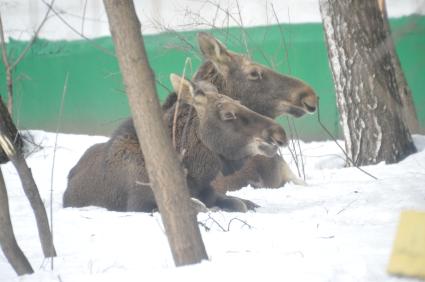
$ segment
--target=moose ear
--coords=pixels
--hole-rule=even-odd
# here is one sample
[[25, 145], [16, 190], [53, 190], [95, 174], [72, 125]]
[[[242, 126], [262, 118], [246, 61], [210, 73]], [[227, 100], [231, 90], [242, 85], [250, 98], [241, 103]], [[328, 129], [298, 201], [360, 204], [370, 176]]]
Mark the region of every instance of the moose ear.
[[230, 54], [224, 45], [219, 41], [211, 35], [205, 32], [198, 32], [198, 43], [203, 56], [203, 57], [212, 61], [215, 63], [225, 63], [230, 61]]
[[192, 101], [194, 94], [194, 90], [192, 85], [191, 82], [177, 75], [172, 73], [171, 75], [170, 73], [170, 79], [173, 89], [176, 93], [176, 94], [181, 96], [179, 97], [184, 101], [188, 103]]
[[234, 111], [230, 110], [221, 109], [219, 112], [220, 119], [223, 121], [235, 120], [237, 118]]

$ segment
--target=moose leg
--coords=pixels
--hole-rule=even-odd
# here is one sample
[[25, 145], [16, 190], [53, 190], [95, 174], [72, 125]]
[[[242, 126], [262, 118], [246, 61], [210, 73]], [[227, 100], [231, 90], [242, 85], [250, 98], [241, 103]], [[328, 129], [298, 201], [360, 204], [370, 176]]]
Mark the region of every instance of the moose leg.
[[126, 211], [141, 212], [151, 212], [157, 209], [157, 204], [156, 204], [153, 192], [150, 186], [138, 183], [136, 183], [135, 186], [131, 187], [128, 192], [127, 199], [127, 204]]
[[238, 170], [231, 174], [225, 176], [220, 174], [213, 180], [211, 184], [217, 192], [225, 193], [228, 191], [232, 191], [240, 189], [249, 185], [251, 185], [254, 187], [262, 187], [262, 181], [261, 176], [258, 172], [254, 158], [248, 158], [245, 162], [241, 169]]
[[225, 195], [217, 193], [216, 204], [221, 209], [233, 212], [246, 212], [249, 210], [254, 210], [260, 206], [251, 201], [236, 197], [230, 196]]
[[255, 188], [279, 188], [283, 186], [288, 182], [292, 182], [297, 185], [307, 185], [305, 182], [294, 174], [287, 163], [282, 157], [278, 156], [271, 158], [257, 155], [257, 156], [247, 159], [241, 169], [236, 171], [231, 174], [225, 176], [219, 175], [213, 180], [211, 184], [217, 192], [223, 193], [240, 189], [249, 185]]
[[301, 179], [293, 173], [289, 166], [283, 158], [282, 158], [280, 163], [282, 174], [282, 181], [283, 183], [290, 182], [294, 183], [294, 184], [303, 186], [307, 186], [307, 183], [303, 180]]
[[246, 212], [249, 210], [253, 210], [260, 206], [250, 201], [243, 199], [237, 197], [229, 196], [216, 192], [211, 186], [207, 189], [203, 190], [201, 199], [206, 205], [206, 206], [210, 208], [214, 206], [227, 211], [234, 212]]

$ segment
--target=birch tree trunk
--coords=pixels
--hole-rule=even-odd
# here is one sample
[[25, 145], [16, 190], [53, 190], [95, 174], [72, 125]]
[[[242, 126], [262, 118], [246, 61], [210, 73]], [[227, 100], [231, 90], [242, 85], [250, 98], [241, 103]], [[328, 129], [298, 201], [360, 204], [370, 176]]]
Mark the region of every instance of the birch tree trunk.
[[397, 84], [401, 99], [403, 104], [402, 111], [404, 119], [411, 133], [419, 133], [419, 123], [417, 117], [417, 113], [415, 108], [411, 91], [409, 87], [406, 79], [403, 72], [399, 58], [396, 52], [395, 43], [392, 36], [390, 36], [391, 30], [389, 24], [385, 0], [377, 0], [379, 5], [380, 10], [383, 18], [384, 28], [388, 35], [386, 42], [386, 46], [391, 55], [392, 63], [394, 67]]
[[374, 164], [384, 161], [388, 163], [395, 163], [412, 153], [416, 152], [409, 130], [403, 115], [403, 100], [401, 96], [391, 53], [387, 45], [389, 34], [385, 27], [384, 19], [376, 0], [320, 0], [320, 8], [323, 22], [331, 68], [336, 89], [337, 101], [347, 152], [356, 165], [363, 165]]
[[162, 119], [162, 111], [156, 93], [154, 74], [149, 65], [144, 46], [140, 23], [136, 14], [133, 2], [129, 0], [104, 0], [110, 28], [127, 95], [140, 145], [143, 152], [152, 189], [161, 214], [165, 229], [176, 266], [197, 263], [207, 258], [206, 252], [197, 222], [195, 212], [192, 207], [184, 174], [176, 153], [171, 145], [171, 141], [165, 129]]

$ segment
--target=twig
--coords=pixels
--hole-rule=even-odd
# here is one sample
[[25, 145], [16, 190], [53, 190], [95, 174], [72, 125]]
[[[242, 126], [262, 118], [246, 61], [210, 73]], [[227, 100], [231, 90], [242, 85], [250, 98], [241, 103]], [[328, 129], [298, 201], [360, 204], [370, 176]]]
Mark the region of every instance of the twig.
[[16, 66], [20, 61], [21, 61], [32, 46], [37, 38], [38, 38], [38, 34], [39, 34], [42, 28], [46, 22], [48, 20], [51, 9], [50, 7], [52, 7], [55, 1], [56, 0], [52, 0], [48, 9], [46, 12], [42, 21], [34, 33], [30, 41], [26, 46], [24, 50], [22, 51], [18, 57], [14, 62], [11, 67], [12, 71]]
[[326, 127], [322, 122], [320, 118], [320, 101], [318, 96], [317, 98], [318, 101], [317, 106], [317, 119], [319, 124], [324, 131], [328, 134], [341, 150], [344, 154], [346, 158], [346, 159], [350, 161], [352, 165], [365, 174], [376, 180], [379, 179], [366, 171], [355, 164], [353, 160], [350, 158], [346, 152], [342, 147], [337, 141], [335, 137], [332, 134]]
[[[179, 107], [181, 96], [182, 89], [183, 87], [183, 83], [181, 83], [178, 90], [177, 94], [177, 98], [176, 105], [173, 118], [172, 137], [172, 142], [173, 146], [177, 151], [176, 136], [176, 130], [177, 126], [176, 126]], [[186, 68], [189, 63], [190, 65], [191, 71], [192, 73], [192, 65], [191, 60], [188, 56], [185, 61], [185, 62], [182, 73], [182, 78], [185, 78], [186, 72]]]
[[11, 73], [12, 69], [9, 63], [7, 54], [5, 38], [4, 37], [4, 32], [1, 15], [0, 13], [0, 40], [2, 56], [3, 63], [5, 67], [6, 76], [7, 90], [8, 96], [7, 107], [8, 111], [12, 116], [13, 102], [13, 84], [12, 75]]
[[51, 5], [44, 0], [41, 1], [47, 6], [51, 8], [51, 9], [61, 22], [62, 22], [75, 33], [81, 37], [82, 38], [86, 40], [95, 48], [99, 50], [108, 55], [115, 57], [115, 54], [109, 50], [97, 44], [91, 39], [84, 35], [66, 21], [57, 10], [53, 8], [53, 5]]
[[224, 232], [228, 232], [228, 230], [227, 230], [215, 219], [210, 215], [212, 214], [208, 214], [208, 219], [210, 219], [214, 223]]
[[85, 0], [83, 11], [82, 21], [81, 30], [81, 34], [84, 34], [84, 27], [86, 14], [87, 2], [89, 1]]
[[202, 228], [203, 226], [206, 232], [207, 230], [207, 232], [211, 230], [212, 229], [208, 227], [204, 222], [198, 221], [198, 224], [202, 226]]
[[245, 31], [242, 18], [241, 11], [238, 0], [236, 0], [236, 3], [238, 12], [240, 27], [243, 39], [243, 40], [247, 54], [248, 54], [251, 58], [249, 49], [248, 47], [246, 31]]
[[[290, 124], [291, 132], [292, 134], [292, 128], [293, 128], [296, 141], [291, 140], [291, 143], [293, 147], [295, 153], [292, 155], [295, 155], [296, 159], [295, 161], [299, 176], [301, 177], [301, 175], [305, 181], [305, 170], [304, 159], [303, 157], [299, 139], [299, 135], [294, 122], [294, 119], [288, 117], [288, 124]], [[276, 22], [278, 26], [279, 32], [281, 37], [284, 50], [285, 59], [288, 67], [288, 73], [291, 74], [291, 67], [289, 59], [287, 42], [286, 41], [283, 29], [278, 17], [275, 9], [273, 3], [271, 3], [271, 8]], [[295, 147], [295, 143], [297, 145], [299, 153], [300, 162], [301, 164], [299, 164], [298, 159], [298, 157], [297, 148]], [[299, 166], [300, 165], [301, 167], [301, 172]]]
[[296, 143], [298, 147], [301, 164], [302, 174], [304, 181], [305, 179], [305, 172], [304, 157], [301, 148], [299, 135], [297, 129], [295, 125], [294, 120], [292, 117], [291, 119], [293, 126], [293, 128], [295, 132], [296, 139]]
[[[64, 104], [65, 97], [67, 92], [68, 80], [68, 72], [65, 77], [64, 85], [61, 100], [60, 109], [58, 117], [56, 131], [52, 162], [51, 177], [50, 184], [51, 182], [50, 197], [50, 227], [52, 235], [52, 244], [53, 242], [54, 231], [53, 226], [53, 193], [54, 171], [55, 165], [57, 146], [58, 140], [59, 130], [62, 120]], [[55, 269], [54, 268], [54, 258], [52, 255], [51, 260], [51, 270]], [[53, 244], [52, 247], [53, 249]]]
[[274, 3], [269, 4], [271, 5], [272, 11], [275, 18], [276, 22], [278, 25], [279, 31], [281, 36], [284, 49], [285, 59], [287, 63], [288, 67], [288, 71], [290, 75], [291, 73], [291, 69], [289, 61], [288, 50], [284, 34], [283, 29], [279, 20], [273, 4]]
[[233, 221], [238, 221], [244, 224], [243, 225], [243, 226], [247, 226], [250, 229], [252, 229], [252, 226], [245, 221], [238, 218], [233, 218], [229, 221], [227, 231], [230, 231], [230, 226]]
[[[287, 148], [291, 155], [295, 163], [299, 177], [301, 177], [301, 173], [300, 168], [298, 161], [298, 154], [295, 145], [294, 139], [294, 135], [292, 129], [292, 128], [289, 117], [285, 118], [287, 119], [288, 129], [290, 137], [290, 141]], [[295, 138], [297, 138], [296, 136]], [[292, 145], [292, 149], [291, 147]]]
[[[6, 76], [7, 90], [8, 94], [7, 109], [11, 115], [13, 111], [13, 85], [12, 72], [20, 61], [21, 61], [32, 46], [36, 39], [42, 27], [43, 27], [49, 16], [50, 8], [49, 8], [46, 13], [42, 21], [38, 27], [30, 41], [19, 55], [17, 59], [12, 63], [9, 62], [7, 54], [5, 37], [4, 36], [4, 32], [2, 20], [0, 14], [0, 41], [2, 52], [2, 56], [3, 62], [5, 66]], [[51, 4], [53, 4], [55, 0], [51, 0]]]
[[355, 202], [358, 200], [356, 199], [355, 199], [352, 201], [339, 211], [335, 214], [338, 215], [344, 211], [349, 207]]
[[[197, 51], [197, 48], [188, 40], [180, 33], [178, 32], [174, 29], [167, 27], [162, 24], [157, 20], [155, 20], [151, 19], [150, 21], [156, 28], [157, 29], [161, 30], [161, 31], [170, 33], [176, 36], [177, 40], [178, 39], [186, 45], [191, 53], [196, 57], [198, 57], [200, 60], [200, 57]], [[182, 49], [187, 51], [187, 49], [181, 48]]]
[[172, 92], [170, 88], [166, 87], [168, 86], [166, 85], [159, 79], [155, 79], [156, 83], [169, 93]]

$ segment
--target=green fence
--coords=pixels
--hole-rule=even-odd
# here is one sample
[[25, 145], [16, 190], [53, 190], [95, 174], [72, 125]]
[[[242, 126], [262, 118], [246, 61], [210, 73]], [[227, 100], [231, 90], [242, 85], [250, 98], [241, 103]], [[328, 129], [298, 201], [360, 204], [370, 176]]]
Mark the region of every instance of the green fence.
[[[54, 131], [58, 122], [62, 94], [64, 90], [65, 78], [68, 77], [63, 112], [60, 123], [60, 131], [65, 132], [97, 134], [109, 134], [121, 120], [130, 114], [116, 59], [113, 55], [113, 45], [110, 37], [86, 41], [55, 41], [37, 40], [27, 55], [19, 64], [13, 74], [15, 95], [14, 118], [20, 129], [41, 129]], [[329, 68], [323, 33], [321, 24], [294, 24], [287, 25], [247, 28], [244, 34], [237, 28], [210, 31], [232, 50], [239, 52], [249, 52], [254, 59], [281, 72], [299, 77], [312, 85], [320, 97], [321, 119], [335, 135], [339, 135], [338, 116], [332, 79]], [[409, 84], [412, 90], [421, 125], [425, 127], [425, 44], [425, 16], [411, 16], [404, 18], [390, 20], [398, 53]], [[145, 36], [145, 43], [150, 62], [158, 80], [157, 88], [161, 99], [166, 98], [170, 84], [168, 79], [170, 72], [181, 73], [186, 58], [190, 56], [192, 72], [196, 70], [201, 61], [199, 55], [196, 40], [196, 32], [181, 32]], [[316, 140], [328, 138], [317, 122], [317, 114], [294, 120], [299, 134], [305, 140]], [[7, 47], [9, 56], [15, 59], [28, 43], [11, 40]], [[3, 66], [0, 71], [0, 94], [5, 97], [5, 74]], [[279, 121], [286, 127], [290, 121], [282, 116]]]

